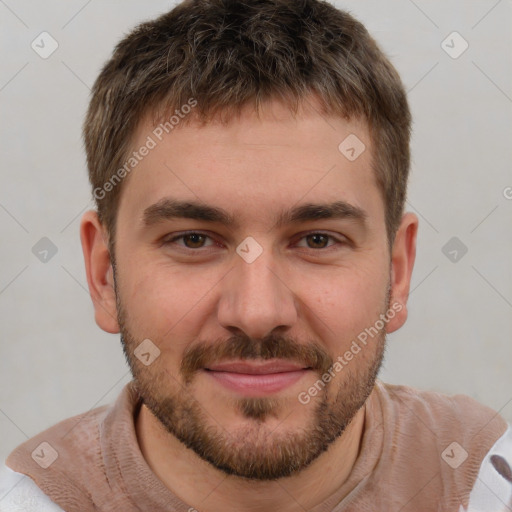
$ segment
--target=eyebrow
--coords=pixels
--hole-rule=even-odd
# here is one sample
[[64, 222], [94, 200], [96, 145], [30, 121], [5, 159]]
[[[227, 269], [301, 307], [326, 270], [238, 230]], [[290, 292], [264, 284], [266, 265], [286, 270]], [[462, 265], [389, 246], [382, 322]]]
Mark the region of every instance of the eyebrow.
[[[195, 201], [183, 201], [167, 197], [146, 208], [143, 213], [143, 222], [146, 227], [168, 220], [178, 218], [191, 219], [214, 223], [219, 223], [232, 228], [239, 228], [239, 223], [234, 215], [221, 208]], [[333, 202], [320, 204], [316, 203], [309, 203], [297, 206], [282, 212], [278, 216], [273, 228], [278, 228], [284, 225], [326, 219], [352, 219], [365, 226], [368, 214], [359, 207], [341, 200]]]

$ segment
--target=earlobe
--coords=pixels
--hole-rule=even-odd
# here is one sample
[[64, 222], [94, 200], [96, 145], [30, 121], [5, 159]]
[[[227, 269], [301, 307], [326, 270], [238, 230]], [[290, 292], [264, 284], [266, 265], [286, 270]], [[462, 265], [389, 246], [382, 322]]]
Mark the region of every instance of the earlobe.
[[388, 324], [386, 330], [390, 333], [399, 329], [405, 322], [407, 318], [407, 302], [409, 294], [411, 277], [416, 255], [416, 245], [418, 225], [418, 219], [416, 215], [409, 212], [404, 215], [396, 235], [392, 250], [391, 261], [391, 298], [390, 307], [398, 312]]
[[120, 332], [117, 317], [116, 299], [113, 278], [113, 273], [105, 230], [98, 218], [97, 213], [93, 210], [88, 210], [82, 217], [80, 228], [80, 234], [89, 290], [95, 311], [95, 320], [99, 327], [107, 332], [115, 334]]

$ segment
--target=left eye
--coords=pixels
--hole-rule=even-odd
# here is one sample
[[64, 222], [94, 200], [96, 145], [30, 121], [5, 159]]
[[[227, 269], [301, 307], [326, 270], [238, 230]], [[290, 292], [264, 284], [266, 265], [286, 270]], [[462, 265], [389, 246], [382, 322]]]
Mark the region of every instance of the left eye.
[[312, 233], [302, 237], [300, 240], [307, 240], [306, 244], [307, 243], [313, 244], [313, 246], [309, 245], [309, 248], [316, 249], [322, 249], [330, 246], [335, 244], [328, 245], [329, 239], [333, 240], [339, 243], [340, 241], [334, 237], [330, 235], [323, 233]]
[[204, 242], [207, 238], [211, 240], [211, 237], [201, 233], [195, 232], [190, 232], [192, 233], [187, 233], [177, 236], [165, 241], [164, 243], [167, 244], [173, 243], [178, 240], [182, 239], [186, 248], [191, 249], [198, 249], [204, 247]]
[[[179, 235], [164, 241], [164, 244], [170, 244], [180, 240], [184, 243], [178, 244], [188, 249], [199, 249], [213, 245], [215, 243], [205, 244], [206, 240], [214, 242], [210, 236], [199, 232], [192, 232]], [[312, 249], [323, 249], [331, 246], [337, 243], [343, 243], [338, 239], [325, 233], [317, 232], [319, 233], [311, 233], [303, 236], [299, 239], [300, 241], [305, 240], [307, 245], [306, 247]], [[334, 243], [329, 244], [329, 240], [333, 240]], [[301, 247], [297, 243], [296, 246]]]

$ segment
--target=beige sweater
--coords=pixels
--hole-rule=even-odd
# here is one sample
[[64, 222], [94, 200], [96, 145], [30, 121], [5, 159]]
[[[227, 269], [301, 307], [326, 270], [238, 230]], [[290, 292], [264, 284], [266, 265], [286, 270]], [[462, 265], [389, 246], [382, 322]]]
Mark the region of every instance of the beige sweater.
[[[308, 512], [357, 512], [372, 511], [429, 512], [466, 510], [492, 512], [507, 509], [504, 502], [510, 499], [511, 484], [507, 479], [506, 468], [508, 463], [512, 466], [512, 436], [505, 421], [493, 411], [462, 395], [450, 397], [436, 393], [419, 391], [408, 387], [388, 385], [378, 381], [367, 402], [364, 433], [360, 452], [349, 478], [328, 500]], [[87, 413], [65, 420], [24, 443], [11, 453], [5, 464], [14, 471], [31, 478], [30, 485], [48, 496], [66, 512], [113, 511], [188, 512], [192, 509], [163, 484], [149, 468], [140, 451], [135, 432], [134, 419], [141, 404], [131, 383], [125, 387], [114, 405], [101, 407]], [[0, 511], [12, 509], [3, 508], [0, 492]]]

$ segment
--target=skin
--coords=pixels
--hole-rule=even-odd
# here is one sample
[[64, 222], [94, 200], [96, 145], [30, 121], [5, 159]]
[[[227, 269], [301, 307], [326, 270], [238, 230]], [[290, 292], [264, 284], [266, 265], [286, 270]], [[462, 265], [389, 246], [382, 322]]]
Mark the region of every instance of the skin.
[[[309, 389], [320, 376], [309, 370], [294, 384], [271, 395], [275, 406], [261, 421], [244, 416], [234, 400], [244, 398], [243, 394], [225, 388], [203, 371], [195, 373], [191, 384], [186, 386], [179, 370], [185, 351], [200, 342], [213, 345], [241, 333], [256, 341], [278, 332], [299, 346], [314, 342], [334, 360], [345, 353], [358, 334], [374, 324], [390, 303], [402, 306], [384, 328], [388, 334], [402, 327], [407, 317], [407, 300], [415, 257], [418, 220], [413, 213], [404, 214], [390, 254], [387, 243], [384, 204], [371, 167], [372, 147], [367, 125], [361, 120], [330, 117], [328, 122], [311, 107], [302, 108], [296, 118], [279, 102], [268, 102], [259, 118], [250, 108], [226, 124], [211, 123], [201, 127], [194, 123], [177, 127], [153, 148], [124, 182], [117, 220], [115, 283], [105, 230], [94, 211], [85, 212], [80, 226], [88, 282], [98, 326], [110, 333], [122, 332], [134, 374], [160, 400], [170, 395], [199, 404], [206, 424], [225, 436], [226, 447], [243, 452], [244, 443], [262, 433], [250, 446], [255, 453], [265, 453], [269, 448], [312, 425], [320, 399], [330, 406], [356, 384], [373, 384], [365, 373], [377, 360], [384, 345], [385, 332], [363, 348], [320, 394], [305, 405], [297, 400], [298, 393]], [[309, 509], [322, 502], [345, 482], [357, 457], [364, 429], [364, 406], [356, 412], [344, 433], [305, 467], [291, 475], [273, 480], [254, 480], [226, 474], [183, 445], [144, 404], [135, 422], [141, 451], [153, 472], [184, 501], [200, 511], [264, 511], [270, 508], [286, 512]], [[144, 209], [166, 196], [186, 200], [196, 200], [225, 209], [236, 216], [238, 227], [187, 219], [169, 219], [148, 227], [141, 222]], [[365, 225], [350, 219], [325, 219], [275, 227], [278, 212], [305, 203], [324, 203], [341, 199], [366, 211]], [[147, 368], [132, 356], [134, 348], [147, 337], [160, 348], [160, 356]], [[366, 144], [366, 149], [353, 163], [340, 153], [337, 145], [353, 132]], [[264, 251], [254, 262], [246, 263], [235, 250], [247, 236], [253, 237]], [[160, 240], [194, 229], [208, 236], [204, 246], [181, 239], [163, 246]], [[134, 138], [133, 149], [140, 147], [154, 128], [144, 118]], [[324, 248], [306, 236], [319, 232], [332, 236]], [[124, 308], [120, 326], [117, 307]]]

